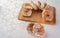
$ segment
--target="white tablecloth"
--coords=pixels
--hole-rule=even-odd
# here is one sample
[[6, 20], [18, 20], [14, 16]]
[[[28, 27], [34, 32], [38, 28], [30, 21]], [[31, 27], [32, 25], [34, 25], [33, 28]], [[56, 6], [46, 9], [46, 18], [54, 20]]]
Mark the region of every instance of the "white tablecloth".
[[[27, 33], [26, 28], [29, 23], [30, 22], [22, 21], [17, 19], [18, 13], [21, 7], [23, 2], [29, 2], [31, 0], [0, 0], [0, 38], [37, 38]], [[51, 25], [43, 24], [44, 28], [45, 28], [46, 32], [47, 33], [46, 38], [60, 38], [60, 0], [41, 0], [39, 1], [46, 2], [50, 5], [54, 6], [56, 9], [56, 24], [55, 25]], [[33, 0], [36, 1], [38, 0]]]

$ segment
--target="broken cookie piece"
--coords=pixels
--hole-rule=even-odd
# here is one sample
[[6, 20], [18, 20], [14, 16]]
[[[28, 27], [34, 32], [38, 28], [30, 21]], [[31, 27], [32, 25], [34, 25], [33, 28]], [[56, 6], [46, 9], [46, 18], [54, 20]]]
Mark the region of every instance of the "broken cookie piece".
[[42, 13], [42, 17], [44, 21], [52, 21], [54, 16], [53, 15], [53, 7], [48, 5], [44, 8], [44, 9]]

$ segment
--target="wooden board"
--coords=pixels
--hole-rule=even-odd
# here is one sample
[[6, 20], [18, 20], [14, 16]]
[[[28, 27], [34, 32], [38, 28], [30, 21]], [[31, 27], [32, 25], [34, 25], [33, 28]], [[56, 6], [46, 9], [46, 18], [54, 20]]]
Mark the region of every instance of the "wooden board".
[[44, 23], [47, 24], [55, 24], [56, 20], [55, 18], [56, 18], [55, 12], [55, 8], [53, 6], [54, 10], [53, 12], [54, 14], [53, 13], [54, 18], [53, 21], [49, 22], [43, 22], [42, 16], [42, 12], [38, 10], [36, 11], [33, 10], [32, 16], [28, 17], [24, 17], [22, 14], [23, 12], [23, 8], [24, 10], [23, 5], [18, 15], [18, 19], [20, 20], [32, 22]]

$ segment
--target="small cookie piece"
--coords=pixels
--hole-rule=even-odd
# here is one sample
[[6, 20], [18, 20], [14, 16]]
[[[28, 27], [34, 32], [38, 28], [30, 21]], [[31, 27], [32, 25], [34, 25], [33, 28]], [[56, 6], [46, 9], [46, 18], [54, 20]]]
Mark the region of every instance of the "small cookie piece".
[[44, 21], [52, 21], [54, 16], [53, 15], [53, 7], [48, 5], [47, 5], [43, 11], [42, 13], [42, 17]]
[[38, 9], [36, 4], [32, 1], [31, 0], [30, 5], [34, 8], [32, 9], [37, 10]]
[[47, 3], [41, 3], [41, 10], [42, 10], [46, 7]]

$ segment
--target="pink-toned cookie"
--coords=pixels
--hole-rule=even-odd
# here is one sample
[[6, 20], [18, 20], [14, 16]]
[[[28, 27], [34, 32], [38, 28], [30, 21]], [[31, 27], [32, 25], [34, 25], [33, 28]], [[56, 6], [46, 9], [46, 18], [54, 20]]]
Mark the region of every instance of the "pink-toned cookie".
[[48, 5], [47, 5], [43, 11], [42, 13], [42, 17], [44, 20], [45, 21], [52, 21], [53, 19], [53, 7], [52, 7]]
[[24, 3], [23, 6], [23, 11], [22, 15], [25, 16], [31, 16], [32, 12], [32, 8], [33, 9], [29, 3]]
[[32, 14], [32, 10], [31, 9], [27, 10], [29, 9], [25, 9], [23, 13], [23, 16], [31, 16]]
[[40, 24], [34, 24], [33, 29], [33, 34], [36, 36], [43, 36], [45, 32], [44, 27]]

